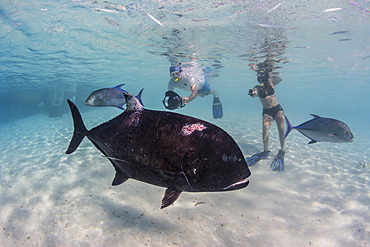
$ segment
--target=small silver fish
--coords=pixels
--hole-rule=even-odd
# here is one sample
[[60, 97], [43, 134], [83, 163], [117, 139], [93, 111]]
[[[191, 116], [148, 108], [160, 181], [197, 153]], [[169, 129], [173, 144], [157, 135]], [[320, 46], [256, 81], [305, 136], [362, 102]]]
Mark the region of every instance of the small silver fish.
[[331, 35], [343, 34], [347, 34], [350, 32], [348, 31], [339, 31], [331, 33]]
[[331, 12], [336, 11], [343, 10], [343, 8], [328, 8], [330, 9], [326, 9], [321, 12]]
[[314, 118], [299, 125], [295, 127], [291, 125], [287, 117], [285, 115], [286, 124], [287, 122], [287, 130], [285, 134], [284, 139], [288, 136], [292, 129], [295, 129], [307, 137], [312, 140], [308, 144], [319, 142], [326, 142], [339, 143], [352, 142], [354, 137], [350, 129], [345, 123], [335, 119], [321, 117], [317, 115], [311, 114]]
[[[86, 98], [85, 104], [89, 106], [100, 107], [111, 106], [116, 107], [122, 110], [124, 110], [122, 106], [126, 104], [126, 100], [124, 96], [123, 92], [128, 92], [120, 88], [125, 84], [121, 84], [111, 88], [103, 88], [95, 91], [91, 93], [87, 99]], [[143, 89], [142, 89], [136, 97], [137, 97], [142, 105], [141, 96]]]

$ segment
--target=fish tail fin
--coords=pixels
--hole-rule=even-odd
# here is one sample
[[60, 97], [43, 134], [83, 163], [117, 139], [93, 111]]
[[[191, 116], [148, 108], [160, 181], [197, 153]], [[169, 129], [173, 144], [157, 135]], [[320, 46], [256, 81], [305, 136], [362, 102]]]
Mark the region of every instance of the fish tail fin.
[[88, 131], [85, 126], [82, 119], [81, 115], [78, 109], [74, 103], [69, 100], [67, 100], [68, 103], [72, 114], [74, 126], [74, 130], [72, 139], [71, 140], [68, 148], [66, 152], [66, 154], [70, 154], [74, 152], [78, 147], [86, 135]]
[[142, 93], [144, 89], [145, 88], [142, 88], [136, 97], [139, 101], [142, 106], [144, 106], [144, 105], [141, 98]]
[[284, 140], [288, 135], [294, 127], [292, 126], [288, 119], [286, 115], [283, 117], [285, 117], [286, 125], [287, 125], [287, 129], [283, 139]]

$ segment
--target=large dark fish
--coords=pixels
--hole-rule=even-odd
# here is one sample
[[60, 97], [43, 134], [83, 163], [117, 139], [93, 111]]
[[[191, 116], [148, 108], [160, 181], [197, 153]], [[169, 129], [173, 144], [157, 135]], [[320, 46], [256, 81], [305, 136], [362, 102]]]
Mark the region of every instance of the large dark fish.
[[208, 122], [192, 117], [170, 112], [149, 110], [143, 108], [137, 99], [131, 94], [124, 92], [127, 104], [126, 110], [115, 118], [90, 130], [86, 129], [78, 109], [72, 102], [68, 101], [72, 113], [74, 124], [74, 134], [66, 153], [70, 154], [75, 151], [85, 136], [95, 145], [114, 166], [116, 173], [112, 185], [119, 185], [131, 178], [154, 185], [167, 188], [162, 202], [161, 209], [169, 206], [178, 198], [182, 191], [195, 192], [229, 191], [244, 188], [249, 184], [248, 178], [251, 174], [240, 149], [231, 136], [220, 128]]
[[[91, 106], [99, 107], [108, 106], [112, 106], [124, 110], [122, 106], [126, 104], [126, 100], [123, 94], [123, 92], [128, 92], [120, 88], [125, 84], [121, 84], [111, 88], [105, 88], [99, 89], [91, 93], [88, 97], [85, 102], [86, 105]], [[141, 96], [143, 89], [142, 89], [136, 97], [137, 97], [142, 105]]]
[[287, 124], [287, 130], [285, 134], [284, 139], [288, 136], [292, 129], [295, 129], [307, 137], [312, 140], [307, 144], [311, 144], [317, 142], [326, 142], [339, 143], [352, 142], [354, 137], [351, 131], [347, 125], [341, 121], [334, 119], [321, 117], [317, 115], [311, 114], [314, 118], [299, 125], [295, 127], [291, 125], [287, 117], [285, 115], [285, 119]]

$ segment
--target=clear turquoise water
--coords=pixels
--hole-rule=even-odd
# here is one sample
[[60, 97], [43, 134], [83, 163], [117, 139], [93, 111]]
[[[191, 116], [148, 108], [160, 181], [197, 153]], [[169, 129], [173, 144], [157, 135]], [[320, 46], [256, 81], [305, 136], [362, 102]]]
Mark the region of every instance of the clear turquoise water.
[[[0, 5], [0, 128], [2, 135], [0, 142], [0, 213], [0, 246], [106, 246], [140, 245], [159, 246], [287, 246], [367, 246], [370, 242], [369, 208], [370, 196], [370, 168], [358, 166], [370, 162], [369, 130], [370, 8], [370, 1], [200, 1], [121, 1], [116, 3], [100, 1], [2, 1]], [[114, 174], [110, 165], [86, 140], [75, 154], [68, 156], [64, 154], [72, 133], [72, 122], [65, 102], [61, 106], [62, 117], [50, 118], [57, 108], [52, 107], [55, 95], [64, 99], [74, 97], [87, 125], [91, 128], [119, 114], [120, 110], [112, 108], [89, 108], [83, 104], [90, 91], [125, 83], [125, 89], [135, 94], [144, 87], [143, 100], [146, 108], [164, 110], [161, 101], [167, 88], [169, 62], [166, 54], [181, 54], [180, 61], [185, 62], [195, 59], [204, 67], [212, 67], [215, 77], [209, 81], [218, 92], [224, 107], [224, 119], [214, 120], [211, 114], [211, 97], [197, 99], [178, 112], [208, 120], [223, 128], [233, 136], [247, 156], [261, 150], [261, 102], [247, 96], [247, 90], [256, 84], [256, 74], [247, 67], [251, 61], [261, 62], [266, 54], [265, 39], [271, 44], [286, 46], [277, 57], [285, 59], [279, 71], [283, 80], [276, 88], [277, 97], [293, 125], [310, 119], [310, 113], [341, 120], [348, 124], [355, 136], [354, 142], [349, 144], [322, 143], [307, 145], [308, 139], [293, 132], [286, 143], [290, 146], [286, 158], [287, 169], [281, 175], [268, 170], [272, 158], [252, 168], [251, 184], [241, 191], [229, 193], [185, 193], [170, 209], [158, 210], [163, 189], [133, 181], [116, 188], [109, 187]], [[275, 154], [278, 150], [277, 130], [274, 125], [271, 130], [271, 148]]]

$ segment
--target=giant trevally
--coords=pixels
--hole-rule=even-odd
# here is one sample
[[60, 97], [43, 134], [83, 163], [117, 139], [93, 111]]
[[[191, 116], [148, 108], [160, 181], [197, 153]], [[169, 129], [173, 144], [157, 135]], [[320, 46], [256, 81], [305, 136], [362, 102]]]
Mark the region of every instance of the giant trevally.
[[321, 117], [317, 115], [311, 114], [314, 118], [299, 125], [295, 127], [291, 125], [287, 117], [285, 115], [285, 119], [287, 124], [287, 129], [284, 138], [285, 139], [291, 131], [293, 129], [295, 129], [307, 137], [312, 140], [307, 144], [311, 144], [317, 142], [326, 142], [339, 143], [352, 142], [354, 137], [351, 131], [347, 125], [343, 122], [335, 119]]
[[183, 191], [191, 192], [231, 191], [246, 187], [249, 183], [248, 178], [251, 173], [239, 147], [231, 136], [222, 129], [208, 122], [192, 117], [171, 112], [148, 110], [143, 108], [137, 98], [127, 92], [123, 92], [126, 98], [127, 105], [125, 111], [113, 119], [90, 130], [86, 129], [78, 109], [72, 102], [68, 101], [72, 113], [74, 124], [74, 130], [73, 137], [66, 153], [71, 154], [76, 150], [85, 136], [96, 146], [112, 164], [116, 172], [112, 185], [120, 185], [130, 178], [154, 185], [167, 188], [163, 197], [161, 209], [173, 204]]
[[[91, 106], [99, 107], [108, 106], [112, 106], [124, 110], [122, 106], [126, 104], [126, 100], [123, 94], [123, 92], [128, 92], [120, 88], [125, 84], [121, 84], [114, 87], [109, 88], [105, 88], [99, 89], [91, 93], [88, 97], [85, 102], [86, 105]], [[136, 97], [137, 97], [142, 105], [141, 96], [143, 89], [142, 89]]]

